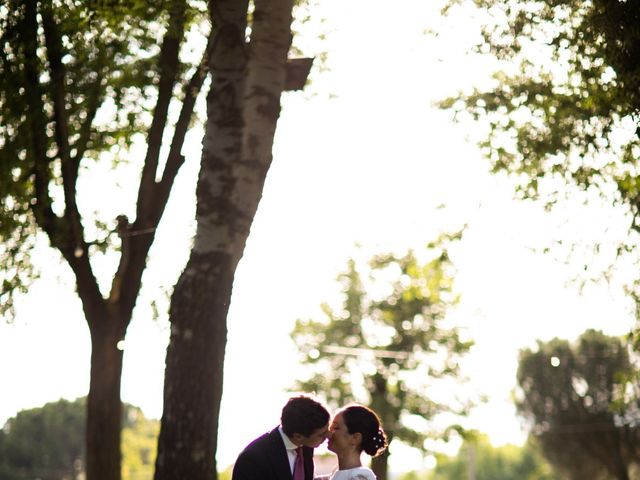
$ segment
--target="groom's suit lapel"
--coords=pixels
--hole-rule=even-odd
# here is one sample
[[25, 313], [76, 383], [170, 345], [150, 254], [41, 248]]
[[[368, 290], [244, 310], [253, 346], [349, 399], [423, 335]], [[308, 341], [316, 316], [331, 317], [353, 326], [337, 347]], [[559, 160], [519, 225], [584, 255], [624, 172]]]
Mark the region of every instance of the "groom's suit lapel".
[[282, 438], [277, 428], [269, 432], [269, 446], [271, 451], [269, 456], [273, 465], [277, 478], [286, 479], [292, 479], [291, 469], [285, 446], [284, 445]]

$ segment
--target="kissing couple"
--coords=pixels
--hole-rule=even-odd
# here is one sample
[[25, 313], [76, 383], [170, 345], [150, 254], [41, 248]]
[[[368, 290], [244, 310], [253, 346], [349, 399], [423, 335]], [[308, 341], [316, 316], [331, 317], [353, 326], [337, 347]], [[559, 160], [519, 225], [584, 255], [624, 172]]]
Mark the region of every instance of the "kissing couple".
[[[232, 480], [376, 480], [376, 476], [371, 469], [362, 465], [361, 456], [363, 452], [372, 457], [380, 455], [387, 448], [387, 438], [377, 414], [368, 407], [358, 404], [350, 404], [337, 411], [332, 418], [325, 406], [316, 399], [308, 395], [299, 395], [290, 398], [283, 407], [279, 426], [255, 439], [240, 453], [234, 465], [232, 476]], [[313, 451], [328, 439], [327, 448], [337, 456], [338, 468], [328, 476], [314, 476]]]

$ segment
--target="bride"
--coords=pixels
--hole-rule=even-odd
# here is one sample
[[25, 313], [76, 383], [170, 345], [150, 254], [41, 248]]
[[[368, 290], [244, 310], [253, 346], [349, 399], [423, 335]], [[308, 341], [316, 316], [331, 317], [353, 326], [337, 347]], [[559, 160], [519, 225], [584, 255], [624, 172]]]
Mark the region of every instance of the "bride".
[[328, 449], [336, 454], [338, 458], [338, 468], [330, 476], [318, 477], [314, 480], [376, 480], [376, 476], [370, 468], [362, 466], [361, 455], [363, 451], [372, 457], [380, 455], [385, 449], [387, 445], [387, 440], [379, 419], [376, 413], [367, 407], [357, 404], [351, 404], [337, 412], [332, 421], [329, 430]]

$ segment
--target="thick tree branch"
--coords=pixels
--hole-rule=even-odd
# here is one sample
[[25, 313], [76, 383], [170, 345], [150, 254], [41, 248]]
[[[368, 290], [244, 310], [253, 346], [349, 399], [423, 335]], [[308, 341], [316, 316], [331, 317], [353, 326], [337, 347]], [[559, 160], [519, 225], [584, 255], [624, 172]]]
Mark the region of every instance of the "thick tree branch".
[[[26, 58], [25, 67], [26, 92], [30, 113], [33, 159], [34, 182], [36, 201], [32, 208], [38, 225], [46, 232], [53, 246], [59, 249], [75, 273], [79, 294], [86, 312], [104, 307], [104, 303], [90, 265], [82, 237], [72, 234], [66, 223], [53, 212], [51, 199], [49, 193], [49, 185], [51, 180], [49, 159], [47, 153], [46, 118], [44, 112], [43, 93], [39, 80], [37, 49], [37, 6], [35, 0], [28, 0], [25, 5], [25, 19], [23, 33], [23, 44]], [[72, 203], [75, 209], [75, 196]]]
[[199, 65], [185, 88], [181, 111], [177, 122], [175, 126], [174, 134], [163, 175], [158, 189], [157, 210], [155, 211], [156, 225], [162, 215], [167, 202], [169, 194], [178, 171], [184, 162], [184, 157], [180, 154], [184, 141], [193, 113], [196, 100], [201, 90], [208, 72], [208, 63], [212, 51], [214, 34], [210, 34], [208, 40], [207, 46]]
[[180, 45], [184, 35], [186, 5], [184, 0], [175, 0], [172, 4], [167, 30], [162, 45], [159, 58], [160, 76], [158, 87], [158, 95], [152, 123], [147, 138], [148, 147], [141, 178], [137, 202], [137, 214], [135, 223], [137, 227], [143, 228], [148, 226], [148, 214], [154, 210], [153, 205], [155, 201], [156, 177], [162, 140], [179, 67], [179, 57]]
[[50, 0], [42, 3], [41, 11], [50, 77], [50, 93], [53, 100], [55, 127], [55, 137], [61, 165], [65, 203], [65, 218], [69, 224], [75, 248], [84, 248], [84, 237], [80, 214], [78, 210], [76, 198], [76, 188], [78, 176], [78, 164], [70, 159], [69, 136], [69, 128], [66, 107], [65, 69], [62, 60], [63, 53], [61, 37], [52, 10], [52, 6]]
[[118, 304], [119, 311], [124, 314], [121, 318], [130, 318], [129, 313], [133, 310], [139, 290], [148, 252], [154, 239], [155, 231], [165, 207], [173, 180], [183, 161], [180, 152], [192, 112], [195, 99], [206, 74], [198, 69], [192, 80], [196, 92], [187, 91], [180, 118], [174, 136], [162, 182], [156, 182], [159, 156], [170, 103], [173, 97], [173, 91], [180, 65], [179, 56], [180, 45], [184, 35], [186, 3], [182, 0], [177, 0], [172, 3], [171, 16], [160, 53], [160, 78], [157, 103], [148, 138], [148, 148], [139, 189], [137, 207], [137, 217], [131, 226], [125, 216], [119, 218], [119, 231], [122, 243], [120, 262], [112, 283], [109, 301]]
[[47, 120], [44, 113], [43, 94], [39, 81], [37, 49], [37, 1], [29, 0], [25, 2], [25, 14], [21, 32], [25, 61], [24, 67], [25, 83], [25, 93], [30, 113], [28, 117], [30, 123], [31, 160], [33, 164], [34, 184], [36, 201], [32, 206], [37, 223], [47, 233], [54, 245], [60, 229], [59, 221], [51, 207], [52, 201], [49, 195], [50, 169], [47, 153], [47, 139], [45, 131]]

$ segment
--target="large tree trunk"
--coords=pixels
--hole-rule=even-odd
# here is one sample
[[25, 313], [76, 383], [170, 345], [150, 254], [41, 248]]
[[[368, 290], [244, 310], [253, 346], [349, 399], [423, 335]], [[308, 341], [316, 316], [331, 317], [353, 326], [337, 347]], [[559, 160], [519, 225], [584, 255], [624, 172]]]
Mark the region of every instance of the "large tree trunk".
[[170, 311], [171, 334], [166, 361], [164, 393], [164, 407], [159, 438], [155, 475], [155, 480], [194, 479], [210, 479], [216, 472], [215, 454], [217, 447], [217, 424], [222, 391], [224, 350], [226, 343], [226, 319], [236, 263], [231, 255], [212, 248], [200, 248], [214, 243], [210, 236], [229, 215], [216, 215], [224, 206], [228, 210], [228, 193], [233, 187], [231, 168], [239, 153], [242, 120], [241, 103], [246, 65], [245, 35], [248, 1], [225, 0], [217, 2], [215, 8], [211, 7], [213, 46], [210, 62], [210, 70], [213, 80], [207, 99], [208, 114], [197, 193], [197, 215], [198, 224], [194, 249], [173, 293]]
[[387, 480], [388, 466], [389, 451], [385, 450], [380, 456], [373, 459], [371, 467], [373, 471], [376, 476], [377, 480]]
[[123, 319], [94, 318], [92, 324], [102, 326], [91, 330], [92, 347], [91, 360], [90, 386], [87, 403], [86, 444], [87, 448], [86, 459], [86, 468], [87, 478], [94, 479], [102, 478], [109, 479], [121, 479], [121, 468], [120, 436], [122, 421], [122, 410], [120, 397], [123, 351], [118, 348], [118, 342], [125, 336], [121, 328], [112, 328], [116, 325], [127, 325]]
[[155, 479], [211, 479], [217, 470], [215, 459], [219, 410], [222, 392], [224, 354], [226, 341], [226, 316], [228, 309], [235, 264], [230, 256], [193, 253], [174, 291], [170, 313], [172, 321], [171, 338], [167, 353], [165, 380], [164, 409], [158, 447]]
[[250, 47], [246, 46], [245, 35], [248, 2], [234, 0], [223, 0], [209, 3], [215, 38], [210, 64], [213, 81], [208, 98], [208, 115], [197, 194], [197, 231], [191, 256], [173, 294], [170, 312], [171, 336], [167, 354], [164, 393], [164, 411], [162, 415], [155, 480], [206, 480], [217, 478], [216, 461], [218, 417], [222, 393], [224, 356], [227, 330], [226, 322], [235, 271], [245, 245], [272, 157], [271, 151], [280, 105], [280, 96], [284, 87], [286, 57], [291, 41], [291, 0], [256, 1]]
[[[379, 416], [386, 434], [388, 445], [390, 445], [395, 435], [395, 429], [398, 424], [400, 412], [399, 409], [388, 403], [387, 399], [388, 393], [388, 384], [383, 375], [377, 373], [372, 376], [371, 380], [373, 388], [371, 391], [371, 407]], [[378, 457], [372, 459], [371, 467], [375, 474], [378, 480], [387, 480], [388, 476], [388, 466], [389, 450], [388, 448]]]
[[[207, 73], [208, 48], [198, 69], [188, 78], [181, 76], [180, 50], [188, 17], [188, 2], [184, 0], [165, 1], [167, 26], [160, 48], [157, 69], [157, 95], [152, 122], [147, 133], [147, 150], [140, 182], [135, 221], [131, 224], [125, 216], [118, 217], [118, 230], [121, 241], [119, 264], [108, 297], [104, 299], [94, 274], [76, 192], [80, 169], [98, 108], [107, 97], [102, 85], [103, 75], [99, 70], [87, 76], [87, 82], [94, 82], [89, 103], [95, 105], [86, 112], [82, 131], [88, 135], [84, 142], [70, 138], [67, 90], [70, 81], [64, 60], [65, 48], [56, 13], [65, 7], [51, 1], [26, 0], [20, 14], [20, 26], [16, 41], [26, 60], [23, 71], [28, 110], [30, 153], [26, 156], [34, 165], [25, 169], [33, 174], [34, 198], [31, 207], [38, 226], [46, 232], [53, 247], [59, 250], [74, 273], [79, 297], [82, 303], [92, 342], [90, 386], [87, 405], [86, 458], [87, 480], [120, 480], [120, 441], [121, 413], [120, 388], [123, 352], [118, 349], [118, 341], [123, 340], [139, 293], [148, 253], [168, 199], [174, 180], [184, 160], [180, 153], [198, 95]], [[164, 163], [160, 158], [171, 104], [176, 101], [177, 80], [186, 87], [180, 90], [181, 108]], [[61, 213], [53, 212], [50, 185], [61, 182], [65, 210]], [[52, 175], [56, 161], [62, 176]], [[54, 123], [45, 113], [52, 109]], [[98, 55], [108, 57], [106, 52], [94, 52]], [[46, 53], [46, 62], [41, 59]]]

